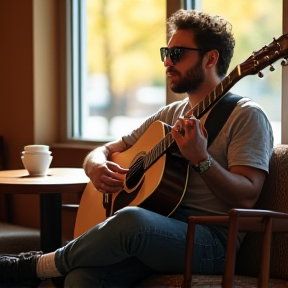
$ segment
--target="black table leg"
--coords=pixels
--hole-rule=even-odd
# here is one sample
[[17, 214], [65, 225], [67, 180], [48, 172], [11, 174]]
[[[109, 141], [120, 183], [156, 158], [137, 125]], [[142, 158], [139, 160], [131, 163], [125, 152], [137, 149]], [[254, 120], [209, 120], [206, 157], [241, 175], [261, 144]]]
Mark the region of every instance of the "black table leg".
[[61, 193], [56, 193], [54, 194], [40, 194], [40, 228], [41, 240], [40, 244], [41, 246], [41, 250], [45, 253], [52, 252], [61, 247], [62, 245], [62, 197]]

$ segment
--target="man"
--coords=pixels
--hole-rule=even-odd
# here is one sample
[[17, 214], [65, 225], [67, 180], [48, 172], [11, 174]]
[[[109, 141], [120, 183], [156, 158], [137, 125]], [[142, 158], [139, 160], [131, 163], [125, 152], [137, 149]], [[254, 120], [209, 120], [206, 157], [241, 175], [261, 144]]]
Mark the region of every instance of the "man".
[[[187, 223], [187, 216], [192, 215], [223, 215], [228, 213], [231, 208], [252, 208], [258, 198], [268, 170], [273, 144], [272, 130], [269, 122], [260, 107], [247, 98], [240, 100], [216, 138], [207, 150], [207, 132], [203, 125], [207, 117], [207, 113], [199, 120], [191, 115], [191, 108], [195, 106], [221, 82], [227, 71], [232, 56], [235, 43], [229, 23], [220, 17], [194, 11], [180, 10], [171, 16], [168, 22], [170, 29], [170, 39], [167, 48], [161, 48], [161, 55], [172, 91], [178, 93], [187, 93], [187, 99], [168, 105], [147, 119], [138, 129], [116, 141], [95, 149], [84, 160], [84, 170], [100, 193], [118, 193], [123, 187], [123, 176], [130, 171], [111, 161], [111, 155], [115, 152], [123, 152], [132, 147], [154, 121], [159, 120], [173, 126], [171, 133], [182, 155], [190, 162], [189, 178], [186, 193], [180, 205], [169, 218], [138, 207], [127, 207], [119, 210], [114, 215], [55, 252], [44, 255], [37, 251], [16, 256], [1, 256], [0, 261], [0, 282], [34, 280], [65, 275], [65, 287], [132, 287], [143, 278], [152, 273], [183, 273]], [[227, 228], [214, 226], [197, 225], [194, 247], [193, 273], [202, 274], [219, 274], [223, 272], [227, 234]]]

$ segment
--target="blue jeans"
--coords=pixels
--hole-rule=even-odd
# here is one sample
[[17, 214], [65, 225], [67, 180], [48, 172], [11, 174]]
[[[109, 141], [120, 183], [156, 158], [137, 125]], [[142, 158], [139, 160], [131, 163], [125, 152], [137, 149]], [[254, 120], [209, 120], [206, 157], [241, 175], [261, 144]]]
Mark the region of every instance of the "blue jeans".
[[[185, 255], [187, 224], [187, 211], [179, 209], [169, 218], [138, 207], [127, 207], [120, 210], [114, 215], [56, 251], [55, 261], [57, 268], [61, 274], [66, 275], [65, 287], [114, 287], [132, 287], [143, 278], [153, 273], [183, 273]], [[219, 226], [209, 226], [198, 225], [196, 228], [194, 248], [193, 267], [193, 274], [219, 274], [223, 272], [227, 238], [227, 229]]]

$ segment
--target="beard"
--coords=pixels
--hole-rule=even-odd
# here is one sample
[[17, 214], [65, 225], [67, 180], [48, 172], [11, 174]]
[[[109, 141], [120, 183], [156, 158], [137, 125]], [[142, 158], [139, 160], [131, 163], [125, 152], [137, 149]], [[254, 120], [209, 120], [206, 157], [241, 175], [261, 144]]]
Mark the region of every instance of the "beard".
[[175, 93], [183, 93], [196, 91], [203, 82], [204, 80], [204, 70], [201, 65], [201, 61], [198, 61], [195, 65], [188, 70], [183, 77], [182, 77], [180, 73], [172, 67], [168, 68], [167, 72], [172, 72], [178, 75], [180, 77], [179, 78], [178, 82], [174, 81], [172, 82], [170, 78], [170, 86], [171, 90]]

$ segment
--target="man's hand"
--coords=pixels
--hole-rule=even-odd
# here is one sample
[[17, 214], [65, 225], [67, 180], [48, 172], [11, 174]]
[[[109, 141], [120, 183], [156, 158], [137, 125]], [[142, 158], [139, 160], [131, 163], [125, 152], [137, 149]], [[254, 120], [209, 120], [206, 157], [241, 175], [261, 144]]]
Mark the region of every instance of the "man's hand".
[[188, 118], [179, 118], [173, 128], [171, 132], [172, 136], [176, 142], [182, 155], [188, 160], [189, 160], [192, 165], [198, 165], [198, 163], [208, 158], [207, 145], [207, 131], [199, 120], [194, 117]]
[[127, 148], [124, 142], [120, 140], [106, 144], [105, 146], [99, 147], [94, 150], [87, 155], [85, 159], [83, 164], [85, 172], [92, 182], [94, 186], [99, 192], [106, 193], [114, 193], [122, 190], [124, 183], [124, 175], [128, 173], [129, 169], [121, 167], [116, 163], [109, 161], [109, 157], [115, 152], [121, 152], [126, 150]]
[[92, 170], [90, 174], [92, 176], [89, 176], [95, 187], [99, 192], [106, 193], [113, 193], [118, 192], [123, 188], [124, 180], [124, 179], [123, 175], [127, 174], [130, 170], [121, 167], [117, 164], [113, 162], [109, 161], [107, 161], [103, 163], [94, 163]]

